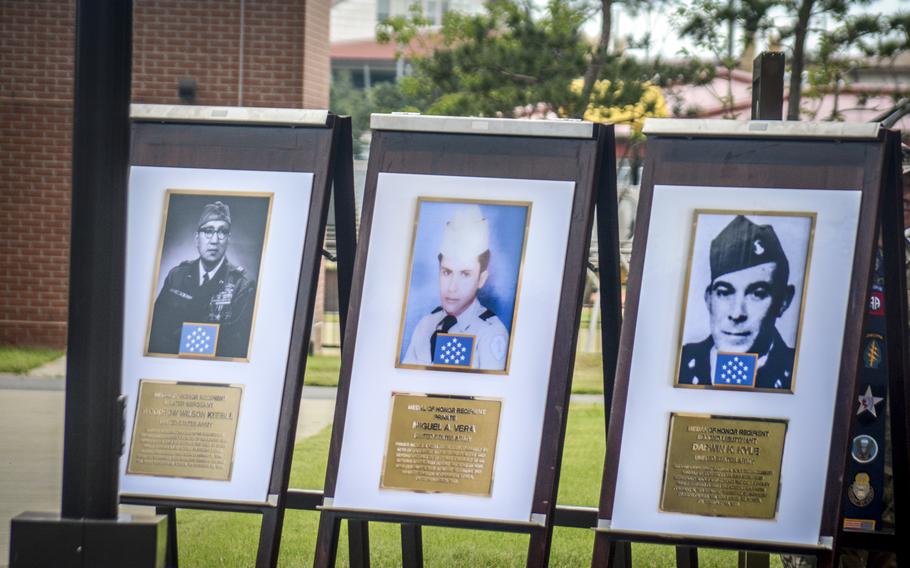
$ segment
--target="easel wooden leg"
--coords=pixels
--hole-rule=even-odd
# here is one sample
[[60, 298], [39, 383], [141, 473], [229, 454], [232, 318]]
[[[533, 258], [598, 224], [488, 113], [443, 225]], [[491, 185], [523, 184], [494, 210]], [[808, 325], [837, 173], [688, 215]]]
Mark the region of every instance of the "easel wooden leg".
[[404, 523], [400, 525], [401, 531], [402, 564], [403, 568], [423, 568], [423, 560], [422, 528], [419, 524]]
[[698, 551], [697, 547], [687, 546], [675, 546], [676, 558], [676, 564], [677, 568], [698, 568]]
[[368, 522], [360, 520], [347, 520], [348, 532], [349, 563], [352, 568], [369, 568], [370, 563]]
[[335, 565], [340, 528], [340, 519], [332, 513], [328, 512], [321, 512], [320, 517], [313, 568], [333, 568]]
[[738, 554], [738, 568], [769, 568], [770, 564], [770, 555], [765, 553], [761, 553], [741, 551]]
[[632, 568], [632, 557], [631, 542], [617, 542], [614, 547], [614, 566], [617, 568]]
[[165, 568], [178, 568], [178, 554], [177, 535], [176, 508], [160, 506], [156, 508], [156, 514], [167, 516], [167, 541], [165, 563]]
[[530, 535], [527, 559], [526, 564], [527, 568], [546, 568], [548, 565], [553, 526], [550, 525], [534, 530]]
[[592, 568], [632, 568], [631, 542], [619, 542], [608, 539], [605, 535], [598, 533], [595, 537], [594, 551], [592, 561]]
[[284, 507], [276, 507], [276, 508], [263, 511], [256, 565], [258, 568], [273, 568], [277, 567], [281, 534], [281, 530], [283, 525], [284, 511]]

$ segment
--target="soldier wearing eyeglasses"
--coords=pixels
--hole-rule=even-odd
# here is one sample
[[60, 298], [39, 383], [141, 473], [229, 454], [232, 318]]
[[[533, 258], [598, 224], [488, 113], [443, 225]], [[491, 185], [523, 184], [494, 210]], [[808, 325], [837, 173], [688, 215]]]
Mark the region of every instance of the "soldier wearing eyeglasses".
[[230, 208], [219, 200], [204, 206], [194, 234], [195, 243], [199, 256], [195, 259], [183, 261], [169, 272], [155, 302], [148, 348], [149, 353], [177, 354], [184, 322], [220, 324], [215, 356], [243, 358], [247, 357], [255, 294], [255, 281], [246, 274], [244, 268], [230, 263], [226, 255], [230, 243], [231, 219]]

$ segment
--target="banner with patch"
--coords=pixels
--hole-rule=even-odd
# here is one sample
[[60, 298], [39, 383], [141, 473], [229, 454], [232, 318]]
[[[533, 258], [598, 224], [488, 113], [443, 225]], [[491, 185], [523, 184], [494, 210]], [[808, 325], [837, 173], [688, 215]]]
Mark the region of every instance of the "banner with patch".
[[438, 365], [467, 368], [471, 368], [473, 360], [475, 341], [475, 335], [465, 334], [438, 333], [436, 337], [435, 348], [433, 355], [433, 364]]
[[875, 316], [884, 316], [884, 294], [880, 291], [873, 291], [869, 298], [868, 313]]
[[844, 497], [843, 529], [855, 531], [872, 531], [882, 528], [884, 506], [885, 472], [885, 431], [888, 376], [886, 358], [887, 347], [885, 331], [885, 299], [882, 253], [880, 248], [876, 255], [872, 280], [872, 289], [869, 299], [866, 322], [861, 349], [862, 364], [852, 419], [848, 466], [846, 473], [847, 487]]

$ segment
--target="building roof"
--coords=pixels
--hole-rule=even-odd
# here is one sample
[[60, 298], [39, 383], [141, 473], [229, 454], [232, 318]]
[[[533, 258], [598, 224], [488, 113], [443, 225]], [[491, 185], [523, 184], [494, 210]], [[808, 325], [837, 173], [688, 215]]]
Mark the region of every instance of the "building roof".
[[396, 57], [396, 47], [393, 43], [379, 44], [377, 41], [370, 39], [364, 40], [356, 40], [333, 42], [330, 46], [330, 57], [332, 60], [345, 59], [394, 61]]
[[[391, 42], [382, 44], [373, 39], [341, 41], [330, 43], [330, 59], [335, 60], [384, 61], [395, 62], [397, 46]], [[432, 45], [424, 38], [417, 38], [406, 49], [406, 54], [416, 54], [421, 55], [431, 53]]]
[[[703, 86], [681, 85], [666, 89], [664, 95], [672, 116], [698, 118], [726, 118], [749, 119], [751, 111], [752, 77], [750, 72], [735, 69], [730, 76], [725, 69], [718, 69], [715, 79]], [[846, 86], [837, 93], [829, 92], [820, 97], [810, 97], [804, 94], [801, 101], [802, 119], [814, 121], [837, 120], [851, 122], [870, 122], [897, 104], [895, 97], [904, 91], [894, 84], [880, 83], [854, 83]], [[910, 119], [904, 118], [894, 127], [904, 129], [910, 126]], [[729, 94], [733, 104], [725, 106], [723, 98]], [[789, 98], [786, 87], [782, 103], [785, 107]]]

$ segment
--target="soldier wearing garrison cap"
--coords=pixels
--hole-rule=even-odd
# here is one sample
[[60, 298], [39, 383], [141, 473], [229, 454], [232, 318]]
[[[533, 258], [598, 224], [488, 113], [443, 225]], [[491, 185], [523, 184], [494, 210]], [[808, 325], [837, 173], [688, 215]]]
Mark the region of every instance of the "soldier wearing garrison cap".
[[476, 295], [487, 281], [490, 259], [488, 222], [477, 205], [466, 205], [456, 211], [443, 229], [443, 237], [438, 256], [439, 273], [440, 305], [424, 316], [416, 326], [402, 362], [406, 364], [432, 365], [439, 333], [463, 334], [474, 337], [474, 352], [470, 367], [485, 370], [505, 370], [509, 338], [509, 333], [495, 313], [480, 303]]
[[246, 358], [251, 328], [256, 282], [246, 275], [245, 268], [230, 263], [226, 256], [231, 234], [231, 216], [229, 206], [219, 201], [205, 205], [195, 228], [194, 238], [199, 257], [184, 261], [169, 271], [155, 302], [148, 346], [148, 353], [178, 354], [182, 327], [185, 322], [219, 324], [215, 356]]
[[789, 390], [791, 385], [795, 350], [786, 344], [775, 326], [776, 320], [789, 308], [796, 290], [789, 282], [789, 263], [773, 228], [769, 225], [758, 225], [739, 214], [712, 241], [710, 247], [711, 281], [704, 293], [710, 321], [710, 335], [701, 342], [684, 345], [680, 363], [679, 384], [710, 385], [716, 383], [716, 365], [718, 354], [756, 354], [757, 370], [754, 384], [756, 388], [782, 389]]

